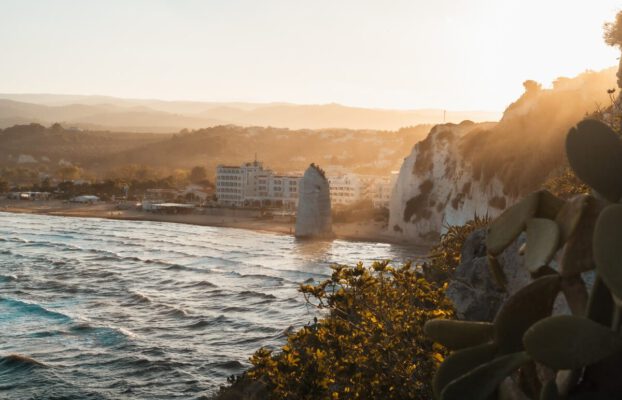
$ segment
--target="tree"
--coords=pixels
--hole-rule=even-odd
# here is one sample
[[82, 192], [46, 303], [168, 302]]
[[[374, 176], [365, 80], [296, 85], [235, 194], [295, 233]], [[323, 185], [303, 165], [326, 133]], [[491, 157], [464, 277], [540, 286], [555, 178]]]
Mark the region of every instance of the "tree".
[[[619, 11], [616, 15], [615, 21], [611, 22], [604, 23], [604, 39], [606, 44], [617, 47], [622, 51], [622, 11]], [[619, 68], [617, 74], [618, 81], [617, 82], [619, 88], [622, 88], [622, 57], [620, 57], [620, 61]]]
[[0, 178], [0, 193], [3, 193], [8, 191], [9, 189], [9, 185], [7, 181], [2, 178]]
[[60, 168], [58, 172], [60, 176], [63, 181], [69, 180], [73, 180], [78, 179], [81, 175], [82, 172], [80, 168], [72, 165], [68, 165]]
[[527, 80], [523, 82], [524, 89], [525, 87], [525, 92], [530, 94], [532, 93], [536, 93], [541, 90], [541, 84], [533, 80]]
[[207, 172], [205, 167], [200, 166], [196, 166], [191, 170], [190, 177], [190, 181], [193, 183], [198, 183], [205, 180], [207, 177]]
[[55, 133], [59, 133], [63, 131], [64, 130], [61, 124], [57, 122], [52, 125], [51, 125], [50, 129]]

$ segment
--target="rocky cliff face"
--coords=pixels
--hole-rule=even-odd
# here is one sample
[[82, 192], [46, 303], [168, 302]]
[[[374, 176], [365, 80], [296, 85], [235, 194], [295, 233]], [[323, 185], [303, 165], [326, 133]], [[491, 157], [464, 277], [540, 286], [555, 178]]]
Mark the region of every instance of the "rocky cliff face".
[[295, 236], [301, 238], [324, 238], [332, 236], [331, 207], [329, 185], [324, 173], [320, 168], [312, 164], [305, 172], [299, 186], [299, 198], [295, 231]]
[[598, 105], [610, 102], [606, 90], [615, 86], [615, 68], [596, 72], [586, 72], [574, 78], [558, 78], [551, 89], [542, 89], [538, 83], [529, 80], [524, 83], [525, 93], [505, 110], [503, 117], [498, 123], [476, 123], [465, 121], [459, 124], [436, 125], [424, 140], [417, 143], [403, 163], [390, 202], [389, 232], [399, 238], [420, 242], [435, 242], [447, 226], [463, 224], [477, 215], [495, 217], [519, 198], [538, 188], [565, 164], [564, 139], [567, 131]]
[[465, 158], [460, 150], [461, 138], [469, 133], [489, 126], [491, 124], [476, 124], [466, 121], [458, 125], [448, 124], [435, 126], [426, 139], [416, 144], [410, 156], [404, 160], [390, 203], [390, 215], [389, 228], [395, 235], [413, 239], [417, 241], [436, 241], [445, 227], [451, 225], [461, 225], [473, 218], [475, 214], [482, 216], [486, 215], [497, 216], [513, 199], [503, 193], [503, 184], [496, 178], [486, 182], [473, 175], [473, 168], [469, 160]]

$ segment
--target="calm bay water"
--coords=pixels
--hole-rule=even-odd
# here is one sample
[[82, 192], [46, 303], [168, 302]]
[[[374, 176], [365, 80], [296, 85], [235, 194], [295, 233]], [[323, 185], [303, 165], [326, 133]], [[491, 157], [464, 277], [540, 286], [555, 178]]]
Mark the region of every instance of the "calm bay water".
[[[329, 264], [388, 259], [399, 261], [417, 259], [417, 250], [385, 244], [340, 241], [326, 242], [299, 242], [288, 236], [234, 229], [151, 222], [119, 221], [0, 213], [0, 398], [15, 399], [99, 399], [138, 398], [142, 399], [199, 398], [214, 393], [229, 375], [242, 372], [248, 365], [248, 357], [260, 346], [279, 346], [284, 342], [284, 330], [308, 323], [316, 315], [297, 291], [298, 283], [323, 280], [330, 272]], [[33, 360], [16, 359], [9, 354], [22, 354]]]

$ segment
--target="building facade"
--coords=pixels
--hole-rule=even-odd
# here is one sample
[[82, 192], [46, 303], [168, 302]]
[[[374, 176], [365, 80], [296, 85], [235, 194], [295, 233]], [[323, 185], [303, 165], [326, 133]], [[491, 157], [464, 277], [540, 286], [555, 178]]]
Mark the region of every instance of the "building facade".
[[242, 206], [244, 199], [244, 174], [243, 167], [235, 166], [220, 165], [217, 166], [216, 179], [216, 193], [218, 201], [221, 204], [231, 206]]
[[255, 161], [238, 166], [227, 166], [221, 165], [217, 167], [216, 182], [216, 193], [219, 204], [227, 206], [263, 208], [275, 208], [296, 209], [298, 200], [298, 189], [301, 177], [297, 175], [278, 175], [268, 169], [263, 169], [263, 163]]
[[388, 207], [391, 195], [397, 176], [394, 172], [389, 177], [383, 176], [362, 175], [351, 173], [340, 173], [333, 175], [329, 175], [328, 179], [330, 187], [331, 203], [336, 206], [345, 206], [353, 204], [359, 201], [368, 200], [372, 201], [373, 206], [377, 208]]

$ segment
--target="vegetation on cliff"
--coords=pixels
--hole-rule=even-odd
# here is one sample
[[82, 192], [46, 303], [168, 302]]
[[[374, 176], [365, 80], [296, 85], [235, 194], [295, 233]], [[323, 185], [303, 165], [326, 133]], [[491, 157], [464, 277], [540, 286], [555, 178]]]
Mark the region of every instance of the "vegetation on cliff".
[[[512, 392], [522, 394], [511, 398], [567, 399], [584, 398], [620, 398], [622, 391], [619, 376], [622, 369], [622, 337], [620, 333], [622, 309], [622, 272], [620, 239], [622, 232], [622, 143], [620, 135], [604, 122], [594, 119], [586, 119], [570, 130], [566, 139], [567, 158], [575, 175], [590, 186], [591, 194], [579, 194], [565, 201], [546, 191], [534, 192], [507, 210], [489, 226], [486, 245], [491, 268], [503, 276], [503, 268], [497, 258], [523, 231], [526, 235], [524, 265], [534, 280], [518, 291], [505, 302], [492, 323], [439, 320], [428, 321], [425, 328], [427, 334], [439, 343], [453, 350], [436, 373], [434, 380], [434, 396], [443, 400], [462, 399], [467, 392], [474, 398], [489, 398], [496, 393]], [[571, 315], [553, 315], [553, 306], [560, 295], [568, 305]], [[464, 336], [473, 339], [464, 346]]]
[[316, 285], [301, 285], [301, 291], [308, 300], [326, 312], [324, 317], [290, 335], [279, 353], [260, 348], [251, 358], [252, 366], [246, 374], [234, 381], [232, 386], [221, 391], [219, 399], [250, 398], [260, 392], [266, 399], [357, 399], [373, 398], [396, 399], [418, 399], [431, 397], [431, 382], [434, 371], [445, 356], [446, 350], [441, 346], [435, 345], [423, 335], [423, 325], [428, 319], [441, 317], [447, 318], [453, 315], [450, 305], [443, 295], [443, 288], [427, 281], [410, 263], [396, 268], [387, 262], [377, 262], [368, 268], [360, 264], [353, 267], [334, 265], [332, 277]]

